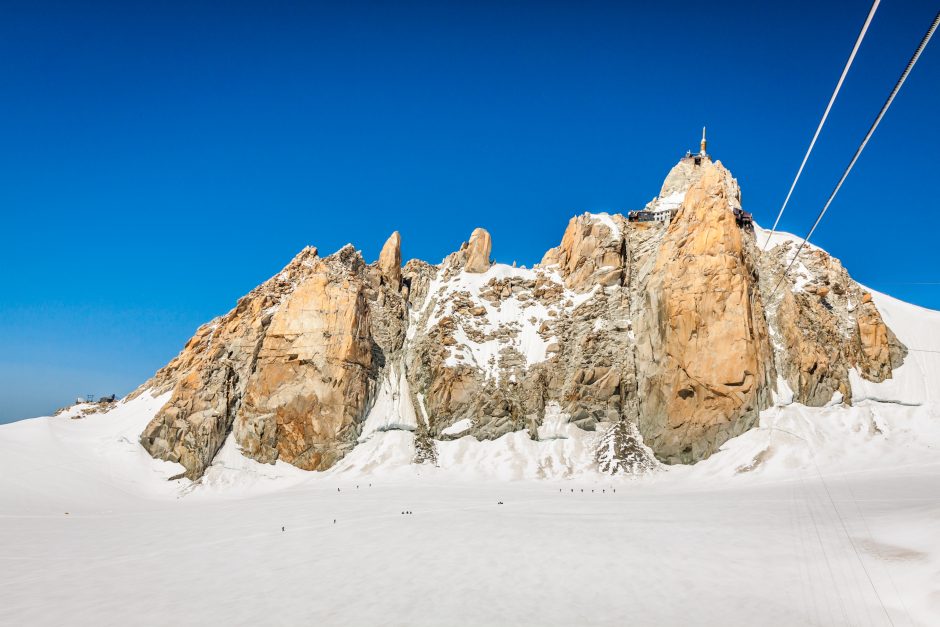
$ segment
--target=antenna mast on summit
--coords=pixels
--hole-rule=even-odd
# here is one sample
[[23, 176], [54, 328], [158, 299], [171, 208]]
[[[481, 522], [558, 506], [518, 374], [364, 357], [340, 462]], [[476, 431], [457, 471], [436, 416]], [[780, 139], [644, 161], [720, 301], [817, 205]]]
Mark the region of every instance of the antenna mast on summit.
[[703, 126], [702, 137], [700, 145], [700, 155], [706, 155], [706, 128], [707, 127]]

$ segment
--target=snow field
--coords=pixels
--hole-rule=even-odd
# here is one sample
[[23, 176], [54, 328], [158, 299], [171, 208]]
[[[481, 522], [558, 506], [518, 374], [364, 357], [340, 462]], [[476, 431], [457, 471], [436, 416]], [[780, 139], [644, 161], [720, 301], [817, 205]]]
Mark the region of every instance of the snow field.
[[59, 415], [0, 426], [0, 625], [297, 625], [577, 625], [937, 625], [940, 608], [940, 314], [872, 292], [885, 321], [912, 352], [890, 380], [877, 385], [852, 376], [854, 406], [802, 407], [782, 385], [756, 428], [726, 443], [718, 453], [694, 466], [674, 466], [639, 478], [606, 476], [596, 472], [595, 445], [601, 434], [577, 430], [558, 408], [552, 408], [536, 442], [523, 432], [484, 442], [468, 437], [437, 443], [439, 467], [412, 464], [418, 412], [407, 402], [400, 372], [390, 373], [357, 447], [327, 473], [308, 473], [283, 463], [265, 466], [241, 456], [231, 436], [201, 482], [169, 481], [182, 467], [150, 458], [136, 441], [142, 429], [167, 398], [145, 394], [106, 413], [75, 419], [82, 406]]
[[[710, 488], [667, 481], [468, 482], [420, 478], [404, 481], [329, 479], [297, 485], [247, 499], [210, 496], [138, 503], [90, 501], [68, 514], [4, 515], [0, 624], [273, 625], [319, 624], [468, 625], [680, 625], [866, 625], [907, 624], [929, 625], [937, 610], [938, 541], [924, 515], [937, 516], [937, 473], [922, 470], [884, 479], [875, 473], [829, 476], [825, 485], [811, 476], [781, 482]], [[832, 508], [826, 491], [833, 493], [837, 509]]]

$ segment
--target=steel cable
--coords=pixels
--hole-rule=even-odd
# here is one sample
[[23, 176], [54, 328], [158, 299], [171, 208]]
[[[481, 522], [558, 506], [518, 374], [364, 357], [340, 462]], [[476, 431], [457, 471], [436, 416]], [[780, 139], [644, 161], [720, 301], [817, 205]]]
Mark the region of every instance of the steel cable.
[[813, 234], [849, 174], [908, 76], [940, 23], [940, 12], [939, 10], [930, 27], [924, 36], [868, 131], [845, 170], [842, 176], [830, 195], [809, 232], [803, 239], [792, 258], [771, 293], [769, 299], [773, 297], [777, 290], [784, 280], [790, 269], [796, 261], [800, 252]]
[[766, 250], [772, 236], [775, 232], [781, 218], [811, 153], [846, 77], [869, 26], [880, 3], [880, 0], [874, 0], [866, 20], [863, 25], [837, 84], [797, 172], [776, 219], [763, 249]]

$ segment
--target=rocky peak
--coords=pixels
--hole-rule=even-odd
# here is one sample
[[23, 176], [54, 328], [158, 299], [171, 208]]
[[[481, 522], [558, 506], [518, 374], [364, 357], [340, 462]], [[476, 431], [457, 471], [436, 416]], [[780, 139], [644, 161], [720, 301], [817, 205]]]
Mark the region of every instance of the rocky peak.
[[570, 220], [564, 234], [560, 245], [546, 252], [541, 262], [543, 266], [558, 266], [567, 287], [580, 291], [590, 289], [595, 285], [609, 286], [619, 284], [623, 278], [623, 272], [626, 261], [626, 248], [624, 234], [627, 225], [622, 215], [618, 215], [585, 213]]
[[711, 159], [706, 155], [689, 155], [681, 159], [668, 173], [661, 188], [659, 196], [666, 197], [676, 193], [685, 193], [697, 182], [712, 163]]
[[385, 282], [397, 291], [400, 287], [401, 279], [401, 252], [400, 248], [401, 240], [399, 232], [395, 230], [386, 241], [381, 251], [378, 261], [378, 267], [381, 275]]
[[281, 272], [290, 272], [299, 267], [309, 267], [313, 260], [318, 257], [318, 249], [314, 246], [306, 246], [289, 262]]
[[796, 245], [787, 240], [762, 253], [751, 228], [739, 226], [732, 211], [742, 206], [738, 183], [720, 162], [691, 154], [672, 167], [654, 204], [670, 211], [671, 222], [628, 222], [622, 215], [584, 214], [570, 219], [559, 244], [533, 270], [490, 263], [491, 237], [482, 227], [438, 266], [414, 259], [401, 267], [400, 234], [391, 234], [375, 264], [367, 265], [352, 244], [323, 259], [314, 247], [305, 248], [279, 273], [240, 299], [232, 310], [200, 328], [178, 356], [139, 389], [173, 393], [141, 435], [141, 442], [150, 455], [182, 464], [190, 478], [199, 478], [229, 436], [246, 455], [262, 462], [284, 461], [312, 471], [329, 468], [355, 447], [390, 430], [407, 431], [414, 460], [435, 463], [436, 442], [470, 436], [483, 441], [520, 431], [539, 443], [599, 430], [596, 466], [606, 472], [642, 472], [665, 462], [695, 462], [713, 453], [726, 440], [752, 427], [770, 400], [780, 373], [799, 402], [815, 406], [831, 402], [835, 394], [851, 403], [850, 372], [875, 382], [891, 376], [907, 354], [872, 302], [835, 259], [810, 246], [777, 292], [773, 290]]
[[364, 415], [374, 389], [373, 359], [375, 342], [372, 335], [371, 310], [367, 296], [367, 281], [363, 273], [364, 265], [358, 252], [344, 248], [331, 257], [294, 291], [290, 299], [276, 311], [257, 349], [257, 355], [234, 420], [233, 430], [236, 441], [245, 453], [259, 461], [270, 462], [281, 459], [302, 468], [313, 470], [328, 468], [351, 447], [357, 434], [356, 425]]
[[659, 247], [654, 270], [645, 292], [648, 313], [639, 332], [645, 339], [640, 348], [640, 432], [660, 458], [672, 462], [691, 462], [711, 454], [722, 442], [750, 428], [757, 420], [759, 411], [769, 404], [773, 366], [764, 314], [756, 280], [755, 254], [729, 208], [738, 196], [737, 186], [729, 172], [718, 163], [703, 163]]
[[466, 262], [464, 266], [465, 271], [472, 273], [482, 273], [487, 271], [491, 264], [490, 260], [491, 246], [491, 236], [484, 228], [477, 228], [472, 232], [466, 252]]
[[365, 263], [360, 251], [357, 250], [351, 243], [347, 243], [337, 251], [323, 260], [334, 273], [357, 273], [363, 270]]

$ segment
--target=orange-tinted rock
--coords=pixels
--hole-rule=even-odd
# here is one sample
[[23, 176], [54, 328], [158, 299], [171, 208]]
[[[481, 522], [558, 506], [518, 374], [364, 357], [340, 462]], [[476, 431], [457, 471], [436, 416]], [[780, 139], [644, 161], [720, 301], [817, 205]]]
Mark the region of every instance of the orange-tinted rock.
[[466, 253], [467, 255], [466, 262], [464, 266], [465, 271], [472, 273], [482, 273], [487, 271], [491, 265], [490, 258], [492, 244], [490, 234], [484, 229], [480, 228], [476, 228], [471, 235]]
[[[672, 210], [685, 197], [672, 223], [628, 223], [621, 215], [585, 214], [571, 219], [559, 246], [548, 251], [535, 270], [501, 268], [485, 281], [463, 274], [488, 272], [492, 240], [482, 228], [438, 266], [413, 259], [401, 267], [400, 235], [392, 233], [375, 264], [367, 265], [350, 245], [323, 260], [307, 248], [279, 274], [243, 298], [231, 312], [200, 328], [177, 358], [140, 389], [173, 393], [140, 438], [151, 455], [183, 464], [189, 477], [199, 478], [230, 433], [246, 455], [265, 463], [280, 459], [306, 469], [326, 470], [358, 443], [390, 427], [413, 432], [416, 462], [436, 460], [435, 440], [469, 435], [483, 441], [525, 429], [535, 441], [560, 437], [571, 427], [606, 430], [600, 439], [618, 459], [603, 458], [604, 469], [647, 466], [649, 446], [665, 462], [693, 462], [712, 454], [725, 440], [755, 425], [760, 409], [768, 405], [777, 372], [789, 383], [798, 402], [821, 406], [838, 393], [851, 403], [850, 369], [875, 382], [885, 379], [906, 353], [867, 295], [834, 259], [810, 245], [776, 293], [774, 289], [793, 250], [782, 244], [760, 253], [751, 230], [737, 225], [732, 210], [741, 207], [737, 183], [721, 164], [689, 156], [672, 169], [653, 208]], [[390, 412], [383, 399], [400, 414], [366, 419], [373, 407]], [[447, 429], [466, 420], [458, 434]]]
[[355, 440], [355, 423], [363, 418], [372, 394], [372, 343], [369, 315], [363, 281], [354, 273], [345, 274], [321, 261], [312, 276], [299, 285], [285, 305], [275, 313], [258, 354], [256, 368], [249, 381], [234, 427], [237, 442], [249, 456], [264, 462], [280, 459], [302, 468], [316, 470], [328, 468], [352, 446]]
[[638, 334], [643, 340], [638, 344], [640, 417], [639, 426], [645, 440], [659, 458], [671, 462], [693, 462], [714, 452], [726, 440], [752, 427], [761, 409], [769, 404], [772, 361], [754, 265], [730, 208], [740, 202], [736, 183], [720, 164], [705, 164], [702, 175], [687, 192], [681, 208], [665, 234], [647, 290], [647, 311]]
[[588, 290], [596, 284], [607, 286], [619, 284], [622, 280], [624, 267], [626, 262], [625, 245], [621, 235], [624, 222], [621, 216], [611, 216], [604, 220], [588, 213], [572, 218], [569, 222], [559, 246], [548, 251], [541, 262], [545, 266], [558, 265], [567, 287], [580, 291]]
[[860, 305], [856, 313], [856, 321], [861, 349], [858, 361], [859, 372], [866, 378], [875, 381], [882, 381], [891, 376], [892, 369], [900, 364], [903, 359], [903, 355], [899, 348], [900, 344], [894, 336], [893, 332], [886, 326], [878, 310], [869, 295], [869, 300]]
[[256, 356], [272, 318], [271, 311], [279, 306], [319, 262], [316, 249], [311, 247], [303, 250], [278, 274], [239, 300], [237, 306], [225, 315], [201, 327], [176, 358], [158, 372], [135, 393], [150, 389], [155, 395], [172, 389], [171, 398], [141, 433], [140, 442], [153, 457], [181, 463], [190, 478], [198, 478], [213, 459], [231, 428], [241, 397], [251, 375]]
[[799, 265], [780, 282], [782, 271], [789, 263], [795, 243], [787, 242], [768, 251], [762, 258], [762, 277], [767, 282], [766, 293], [774, 292], [773, 288], [780, 284], [771, 307], [771, 317], [780, 340], [777, 356], [777, 371], [788, 383], [797, 401], [810, 406], [821, 406], [830, 402], [837, 393], [847, 404], [853, 400], [849, 372], [854, 367], [863, 378], [878, 382], [890, 377], [892, 370], [903, 362], [906, 350], [884, 323], [869, 294], [861, 289], [850, 277], [839, 261], [820, 249], [808, 246], [800, 254]]
[[401, 242], [400, 234], [396, 230], [388, 239], [383, 246], [378, 261], [379, 272], [387, 284], [397, 291], [400, 287], [401, 283], [401, 269], [402, 263], [400, 246]]

